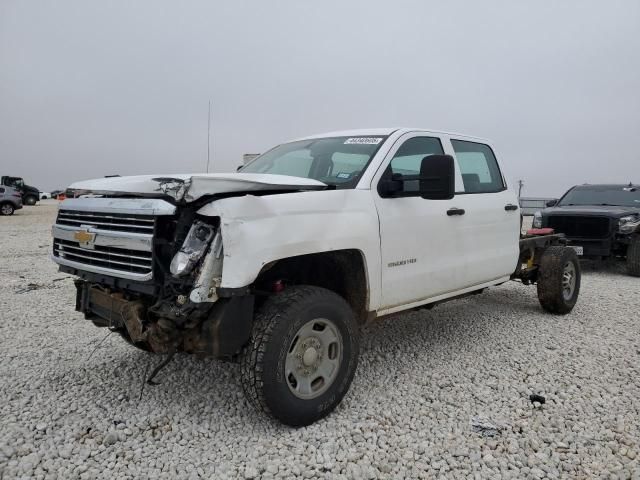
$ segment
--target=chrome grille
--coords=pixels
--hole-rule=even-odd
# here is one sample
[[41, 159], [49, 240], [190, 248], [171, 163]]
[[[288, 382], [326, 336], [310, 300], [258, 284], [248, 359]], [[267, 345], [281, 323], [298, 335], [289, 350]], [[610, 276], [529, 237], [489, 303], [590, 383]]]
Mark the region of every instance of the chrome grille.
[[142, 275], [151, 274], [153, 269], [153, 261], [152, 252], [150, 252], [120, 248], [95, 245], [92, 249], [81, 247], [79, 243], [67, 240], [59, 239], [54, 239], [53, 252], [54, 256], [75, 262], [96, 267]]
[[61, 205], [57, 219], [51, 231], [54, 238], [52, 256], [54, 261], [63, 267], [76, 270], [75, 274], [83, 271], [142, 282], [152, 280], [154, 267], [154, 240], [156, 220], [165, 216], [175, 215], [176, 207], [162, 199], [81, 197], [65, 200]]
[[83, 227], [90, 226], [100, 230], [152, 234], [154, 230], [155, 222], [155, 217], [146, 215], [93, 212], [89, 212], [76, 210], [60, 210], [56, 223], [59, 225], [65, 225], [77, 227]]

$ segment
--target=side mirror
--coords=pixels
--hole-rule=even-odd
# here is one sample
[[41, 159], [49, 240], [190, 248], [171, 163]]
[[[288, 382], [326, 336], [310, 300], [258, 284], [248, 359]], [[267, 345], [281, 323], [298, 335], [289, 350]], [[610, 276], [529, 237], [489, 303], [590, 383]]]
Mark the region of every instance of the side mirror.
[[546, 202], [546, 207], [552, 207], [556, 205], [557, 205], [558, 201], [557, 199], [553, 199]]
[[403, 180], [402, 175], [398, 174], [393, 174], [391, 179], [382, 180], [379, 185], [379, 192], [382, 197], [393, 197], [395, 196], [404, 190], [404, 184]]
[[245, 165], [240, 165], [236, 168], [236, 172], [240, 171], [243, 167]]
[[454, 160], [451, 155], [429, 155], [422, 158], [419, 181], [419, 193], [422, 198], [434, 200], [445, 200], [452, 199], [455, 194], [455, 173]]
[[422, 158], [420, 171], [419, 175], [408, 175], [396, 173], [389, 178], [381, 180], [378, 187], [378, 191], [383, 198], [404, 197], [412, 197], [419, 196], [426, 199], [439, 200], [453, 199], [455, 192], [455, 170], [453, 157], [449, 155], [429, 155]]

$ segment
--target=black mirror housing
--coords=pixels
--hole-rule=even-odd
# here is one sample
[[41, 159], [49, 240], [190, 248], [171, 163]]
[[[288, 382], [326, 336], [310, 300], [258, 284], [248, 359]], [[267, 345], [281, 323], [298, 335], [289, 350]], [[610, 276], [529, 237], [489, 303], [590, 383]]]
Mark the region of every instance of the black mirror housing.
[[391, 179], [384, 179], [380, 181], [379, 188], [379, 192], [382, 197], [394, 197], [399, 193], [403, 191], [404, 187], [402, 179], [393, 178]]
[[455, 166], [453, 157], [450, 155], [428, 155], [423, 158], [421, 164], [419, 184], [419, 193], [422, 198], [434, 200], [445, 200], [452, 199], [455, 194]]
[[557, 199], [553, 199], [546, 202], [546, 207], [552, 207], [556, 205], [557, 205], [558, 201]]
[[[453, 156], [448, 155], [428, 155], [421, 160], [420, 175], [407, 175], [396, 173], [381, 180], [378, 185], [378, 192], [383, 198], [406, 197], [420, 196], [421, 198], [435, 200], [445, 200], [453, 198], [455, 194], [455, 169]], [[407, 185], [414, 187], [407, 190]]]

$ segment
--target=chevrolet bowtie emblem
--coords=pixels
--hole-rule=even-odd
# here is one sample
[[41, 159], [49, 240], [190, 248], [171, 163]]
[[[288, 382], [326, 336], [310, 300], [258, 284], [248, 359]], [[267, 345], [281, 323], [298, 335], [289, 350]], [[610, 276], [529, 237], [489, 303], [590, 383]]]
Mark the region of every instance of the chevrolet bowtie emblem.
[[95, 234], [89, 232], [85, 230], [81, 230], [74, 233], [73, 238], [78, 242], [81, 247], [89, 248], [93, 248], [93, 244], [95, 239]]

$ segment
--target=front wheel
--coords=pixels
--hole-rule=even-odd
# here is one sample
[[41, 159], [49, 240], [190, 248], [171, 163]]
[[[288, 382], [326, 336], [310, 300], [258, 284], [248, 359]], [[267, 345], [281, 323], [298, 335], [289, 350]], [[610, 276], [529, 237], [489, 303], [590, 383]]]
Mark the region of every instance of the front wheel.
[[37, 200], [37, 198], [36, 197], [32, 195], [27, 195], [29, 196], [24, 197], [24, 203], [29, 206], [32, 206], [36, 204]]
[[251, 341], [243, 351], [241, 359], [241, 379], [244, 392], [250, 402], [256, 407], [290, 426], [301, 426], [308, 425], [330, 413], [340, 402], [348, 390], [356, 370], [359, 352], [358, 326], [351, 308], [343, 298], [333, 292], [320, 287], [306, 286], [292, 286], [282, 293], [268, 298], [257, 313], [254, 323]]
[[627, 264], [627, 271], [630, 276], [640, 277], [640, 235], [636, 234], [631, 240], [627, 250], [626, 260]]
[[537, 292], [540, 303], [546, 311], [556, 314], [567, 314], [572, 310], [578, 299], [581, 281], [581, 273], [579, 260], [574, 250], [570, 248], [559, 246], [553, 246], [545, 249], [540, 262], [537, 283]]
[[0, 205], [0, 214], [6, 216], [13, 215], [14, 211], [14, 208], [12, 204], [8, 203], [4, 203]]

